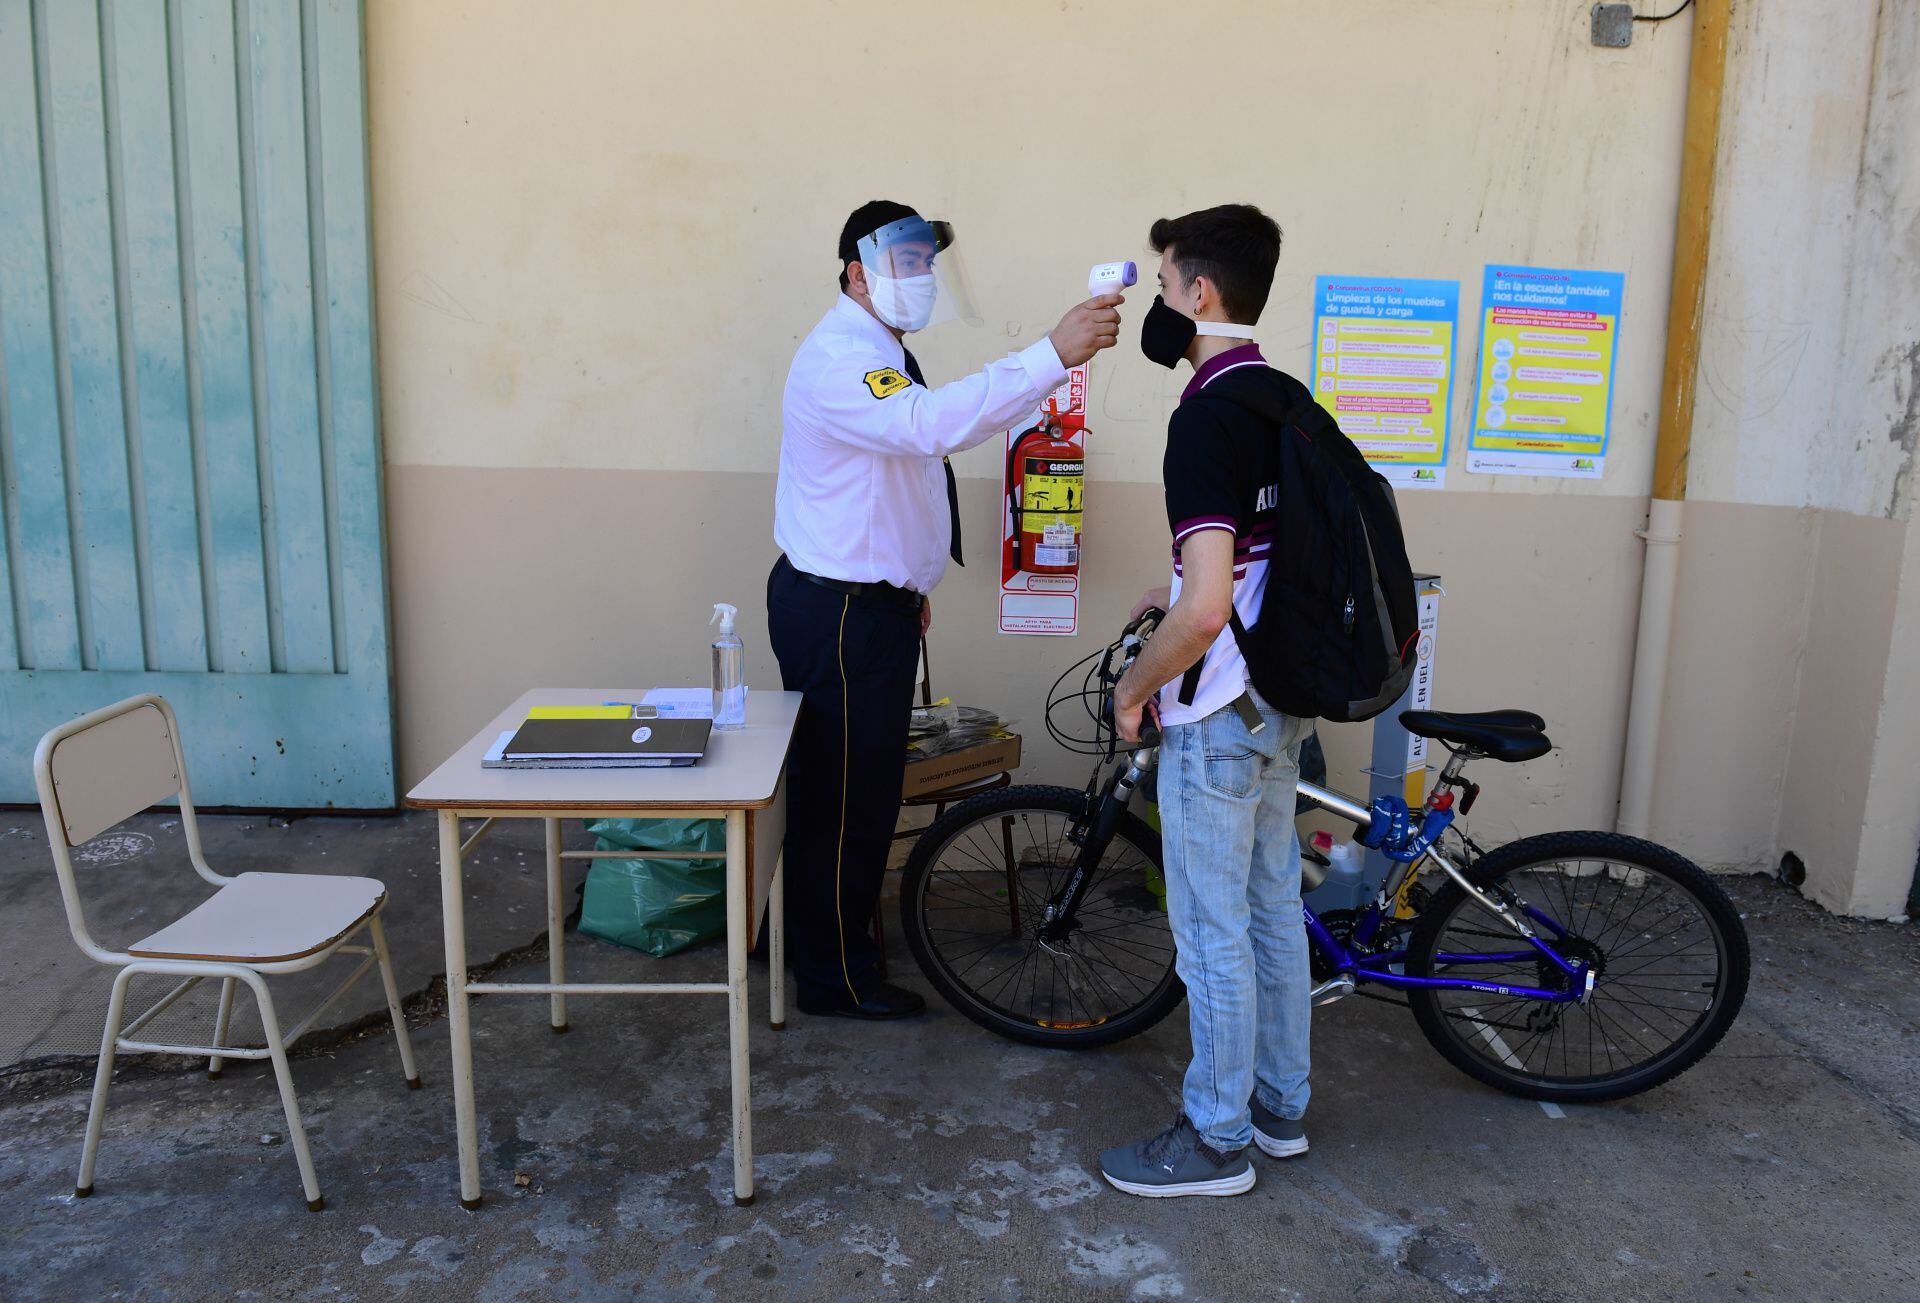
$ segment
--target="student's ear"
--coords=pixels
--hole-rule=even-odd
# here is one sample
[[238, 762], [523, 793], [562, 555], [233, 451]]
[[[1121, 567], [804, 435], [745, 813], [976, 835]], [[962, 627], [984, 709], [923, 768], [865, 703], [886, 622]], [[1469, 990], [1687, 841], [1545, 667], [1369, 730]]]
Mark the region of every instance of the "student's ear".
[[849, 290], [858, 295], [867, 295], [869, 291], [864, 265], [858, 261], [847, 263], [846, 268]]
[[1197, 319], [1206, 319], [1211, 311], [1219, 306], [1219, 298], [1216, 288], [1208, 277], [1197, 274], [1193, 282], [1195, 298], [1193, 315]]

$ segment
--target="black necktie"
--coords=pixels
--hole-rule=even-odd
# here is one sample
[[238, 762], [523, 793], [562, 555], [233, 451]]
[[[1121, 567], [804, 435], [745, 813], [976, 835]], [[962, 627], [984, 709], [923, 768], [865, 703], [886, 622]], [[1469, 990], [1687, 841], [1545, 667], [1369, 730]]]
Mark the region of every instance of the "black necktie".
[[[950, 514], [951, 533], [950, 554], [955, 564], [965, 566], [962, 555], [960, 515], [958, 510], [957, 481], [949, 459], [942, 457]], [[913, 354], [903, 349], [907, 375], [915, 383], [925, 387], [924, 376]]]

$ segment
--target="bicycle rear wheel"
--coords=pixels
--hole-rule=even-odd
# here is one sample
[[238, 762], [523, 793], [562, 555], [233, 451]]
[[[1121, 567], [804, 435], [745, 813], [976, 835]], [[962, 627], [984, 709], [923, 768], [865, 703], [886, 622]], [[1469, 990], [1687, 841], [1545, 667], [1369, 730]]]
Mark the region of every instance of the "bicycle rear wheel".
[[1123, 1040], [1160, 1022], [1185, 996], [1174, 968], [1174, 945], [1165, 910], [1159, 837], [1137, 817], [1123, 812], [1082, 899], [1073, 930], [1049, 948], [1037, 935], [1046, 905], [1065, 884], [1081, 848], [1067, 837], [1087, 812], [1087, 794], [1065, 787], [1015, 786], [969, 799], [936, 821], [918, 840], [903, 871], [900, 920], [910, 949], [927, 978], [951, 1005], [983, 1027], [1016, 1041], [1052, 1047], [1091, 1048]]
[[[1642, 840], [1600, 832], [1565, 832], [1524, 839], [1487, 854], [1468, 871], [1469, 881], [1525, 912], [1541, 936], [1562, 957], [1593, 966], [1598, 976], [1587, 1001], [1559, 1003], [1491, 992], [1423, 988], [1410, 991], [1410, 1005], [1425, 1037], [1447, 1060], [1482, 1082], [1524, 1097], [1565, 1102], [1600, 1102], [1645, 1091], [1688, 1070], [1720, 1041], [1742, 1005], [1749, 977], [1749, 942], [1734, 905], [1701, 869], [1671, 850]], [[1415, 922], [1407, 963], [1408, 974], [1563, 990], [1570, 979], [1449, 880]], [[1467, 958], [1476, 954], [1524, 956], [1486, 961]]]

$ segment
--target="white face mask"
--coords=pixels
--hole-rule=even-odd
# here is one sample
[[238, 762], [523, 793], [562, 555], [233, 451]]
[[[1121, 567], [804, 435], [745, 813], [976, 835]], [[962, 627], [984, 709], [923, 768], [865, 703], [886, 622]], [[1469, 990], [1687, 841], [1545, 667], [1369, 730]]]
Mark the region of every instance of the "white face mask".
[[925, 328], [932, 316], [937, 294], [936, 278], [931, 274], [905, 278], [895, 278], [869, 272], [867, 277], [870, 297], [875, 313], [882, 321], [898, 330], [911, 332]]

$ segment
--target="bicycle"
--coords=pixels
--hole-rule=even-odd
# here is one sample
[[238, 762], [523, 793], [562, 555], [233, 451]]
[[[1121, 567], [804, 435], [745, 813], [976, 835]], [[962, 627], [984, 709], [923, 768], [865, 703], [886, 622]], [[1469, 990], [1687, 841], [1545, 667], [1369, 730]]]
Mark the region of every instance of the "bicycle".
[[[1449, 1062], [1483, 1083], [1526, 1098], [1593, 1103], [1645, 1091], [1684, 1072], [1718, 1044], [1742, 1005], [1749, 976], [1749, 943], [1735, 906], [1701, 869], [1667, 847], [1606, 832], [1549, 832], [1486, 850], [1455, 823], [1473, 807], [1481, 789], [1463, 775], [1471, 760], [1523, 763], [1552, 749], [1542, 718], [1529, 711], [1469, 713], [1404, 712], [1402, 724], [1451, 753], [1419, 809], [1389, 796], [1367, 805], [1314, 783], [1299, 785], [1304, 802], [1353, 823], [1361, 843], [1383, 851], [1394, 866], [1365, 908], [1322, 915], [1303, 905], [1317, 1007], [1376, 986], [1401, 992], [1426, 1040]], [[1129, 623], [1119, 639], [1064, 672], [1048, 695], [1047, 726], [1068, 749], [1098, 756], [1087, 789], [1020, 784], [958, 804], [924, 831], [905, 866], [899, 907], [908, 945], [931, 984], [961, 1013], [991, 1031], [1023, 1043], [1076, 1049], [1110, 1045], [1156, 1025], [1184, 999], [1168, 917], [1158, 833], [1128, 807], [1136, 792], [1151, 797], [1158, 736], [1122, 749], [1112, 726], [1111, 691], [1164, 614], [1153, 610]], [[1091, 739], [1061, 727], [1055, 712], [1078, 702], [1097, 726]], [[1303, 892], [1314, 886], [1317, 855], [1303, 861]], [[1077, 692], [1063, 687], [1081, 666], [1089, 666]]]

